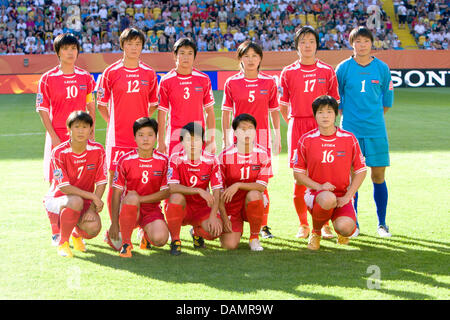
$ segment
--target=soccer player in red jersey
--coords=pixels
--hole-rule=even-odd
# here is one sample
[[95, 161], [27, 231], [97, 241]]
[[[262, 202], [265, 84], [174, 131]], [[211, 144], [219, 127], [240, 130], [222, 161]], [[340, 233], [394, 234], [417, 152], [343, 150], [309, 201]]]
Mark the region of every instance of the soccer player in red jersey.
[[[245, 113], [252, 115], [256, 120], [258, 127], [256, 137], [256, 143], [267, 149], [270, 156], [272, 148], [271, 129], [269, 115], [272, 119], [274, 134], [274, 153], [279, 154], [281, 150], [280, 121], [278, 101], [278, 93], [276, 81], [274, 78], [260, 71], [260, 66], [263, 56], [262, 48], [257, 44], [249, 40], [242, 42], [237, 51], [241, 71], [227, 79], [224, 89], [224, 93], [222, 107], [222, 129], [225, 148], [233, 144], [230, 138], [230, 132], [231, 134], [230, 125], [231, 112], [235, 116]], [[269, 199], [267, 187], [264, 192], [265, 200], [265, 212], [262, 224], [261, 232], [261, 236], [265, 238], [274, 238], [268, 226]]]
[[53, 174], [53, 179], [51, 187], [44, 200], [44, 205], [47, 211], [59, 215], [59, 226], [61, 231], [58, 249], [58, 254], [65, 257], [73, 257], [69, 244], [69, 238], [72, 238], [74, 249], [80, 251], [87, 251], [83, 239], [90, 239], [94, 237], [100, 232], [101, 224], [99, 213], [103, 208], [102, 196], [107, 182], [107, 172], [105, 160], [105, 152], [101, 144], [89, 141], [93, 128], [93, 118], [84, 111], [73, 111], [67, 119], [67, 126], [70, 136], [69, 140], [58, 145], [52, 150], [51, 167]]
[[201, 248], [205, 247], [204, 239], [212, 240], [220, 236], [222, 232], [222, 223], [218, 210], [222, 180], [218, 161], [216, 156], [204, 151], [204, 129], [198, 122], [190, 122], [182, 128], [179, 139], [184, 149], [177, 153], [173, 153], [170, 159], [168, 173], [168, 182], [170, 195], [166, 211], [166, 218], [172, 241], [170, 254], [178, 256], [181, 252], [180, 230], [183, 225], [192, 225], [191, 234], [193, 238], [194, 248]]
[[109, 66], [98, 79], [97, 104], [100, 113], [107, 123], [106, 146], [107, 161], [109, 172], [109, 189], [107, 202], [109, 212], [111, 217], [112, 180], [119, 158], [137, 147], [133, 134], [132, 128], [135, 120], [144, 117], [149, 117], [156, 110], [158, 102], [157, 91], [157, 78], [154, 70], [139, 59], [145, 42], [145, 36], [143, 32], [134, 28], [127, 28], [121, 34], [119, 39], [121, 48], [123, 52], [123, 58]]
[[243, 232], [243, 225], [244, 221], [248, 221], [250, 225], [250, 237], [249, 246], [252, 251], [262, 251], [263, 249], [259, 240], [259, 235], [264, 213], [263, 193], [267, 186], [268, 180], [272, 175], [270, 157], [264, 147], [254, 143], [256, 139], [256, 128], [257, 123], [254, 117], [248, 114], [241, 114], [234, 118], [232, 125], [236, 138], [236, 143], [222, 151], [219, 157], [220, 166], [225, 190], [221, 196], [220, 207], [220, 212], [223, 223], [223, 228], [224, 232], [220, 238], [222, 246], [227, 249], [237, 249]]
[[158, 247], [164, 246], [168, 242], [169, 233], [160, 204], [162, 200], [168, 198], [169, 194], [167, 179], [168, 158], [154, 149], [157, 139], [158, 125], [155, 119], [144, 117], [137, 120], [132, 127], [138, 148], [122, 156], [117, 165], [115, 176], [113, 180], [112, 213], [112, 223], [108, 232], [111, 239], [118, 239], [120, 230], [122, 241], [120, 252], [120, 257], [131, 257], [132, 242], [130, 238], [135, 227], [140, 226], [144, 233], [141, 242], [141, 249], [149, 248], [149, 242]]
[[356, 215], [353, 203], [353, 197], [364, 180], [367, 168], [356, 137], [350, 132], [335, 127], [335, 121], [338, 114], [338, 102], [332, 96], [320, 96], [312, 104], [313, 113], [319, 127], [310, 131], [302, 136], [298, 143], [294, 164], [294, 176], [295, 180], [308, 188], [304, 197], [307, 206], [312, 216], [313, 224], [313, 230], [309, 237], [308, 249], [317, 251], [320, 247], [321, 230], [325, 222], [331, 219], [335, 230], [338, 235], [338, 244], [347, 244], [351, 235], [356, 229]]
[[[50, 168], [51, 150], [56, 146], [69, 139], [66, 123], [67, 118], [72, 111], [79, 110], [88, 111], [95, 124], [95, 105], [92, 92], [95, 90], [95, 82], [92, 76], [86, 71], [75, 66], [76, 59], [80, 50], [80, 45], [77, 39], [73, 34], [66, 33], [57, 36], [54, 41], [54, 49], [58, 57], [60, 64], [41, 76], [38, 86], [38, 90], [36, 98], [36, 109], [46, 130], [46, 138], [44, 152], [44, 179], [50, 183], [52, 180], [52, 172]], [[52, 243], [58, 246], [59, 240], [58, 215], [54, 215], [50, 213], [49, 217], [52, 228]], [[94, 130], [89, 138], [94, 139]]]
[[[214, 98], [210, 79], [206, 74], [195, 69], [193, 65], [197, 52], [197, 48], [196, 43], [189, 38], [180, 38], [174, 45], [173, 51], [175, 59], [176, 67], [160, 79], [159, 90], [158, 122], [159, 126], [158, 151], [169, 155], [182, 150], [182, 146], [179, 140], [180, 132], [184, 125], [190, 122], [199, 122], [206, 131], [207, 136], [206, 149], [210, 153], [214, 154], [216, 150], [215, 135], [215, 127]], [[207, 115], [205, 120], [204, 113]]]
[[[284, 68], [281, 73], [280, 106], [282, 116], [288, 124], [287, 140], [288, 146], [288, 154], [290, 161], [290, 167], [293, 168], [293, 159], [296, 153], [296, 146], [301, 136], [305, 133], [317, 127], [311, 108], [312, 103], [319, 95], [329, 95], [339, 101], [339, 97], [338, 84], [335, 72], [332, 67], [317, 59], [316, 52], [319, 45], [319, 37], [316, 31], [312, 27], [306, 26], [297, 31], [294, 40], [295, 46], [299, 56], [299, 60]], [[309, 234], [310, 230], [307, 218], [307, 208], [303, 199], [306, 187], [295, 182], [294, 189], [294, 205], [300, 222], [300, 226], [297, 235], [300, 238], [307, 238]], [[332, 238], [331, 228], [326, 224], [322, 233], [324, 238]]]

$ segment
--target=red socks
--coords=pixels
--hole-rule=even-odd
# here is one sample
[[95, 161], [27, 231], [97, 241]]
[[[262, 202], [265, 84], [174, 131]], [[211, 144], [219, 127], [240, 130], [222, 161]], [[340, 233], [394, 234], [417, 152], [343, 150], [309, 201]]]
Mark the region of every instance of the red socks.
[[304, 199], [304, 195], [306, 190], [306, 187], [302, 185], [295, 184], [294, 195], [293, 199], [295, 208], [300, 221], [300, 224], [308, 226], [307, 213], [307, 207]]
[[321, 235], [321, 230], [323, 226], [331, 217], [333, 213], [334, 209], [335, 208], [333, 208], [326, 210], [321, 207], [318, 203], [315, 203], [312, 211], [313, 225], [313, 232], [319, 235]]
[[60, 232], [60, 224], [59, 219], [60, 221], [60, 216], [61, 215], [50, 212], [47, 211], [48, 219], [49, 217], [52, 233], [52, 235], [61, 233]]
[[[268, 225], [268, 217], [269, 211], [270, 201], [267, 189], [267, 187], [264, 192], [264, 195], [267, 199], [267, 206], [264, 207], [264, 211], [263, 218], [261, 225], [261, 226], [265, 226]], [[263, 203], [264, 205], [264, 202]]]
[[171, 203], [168, 203], [167, 207], [166, 218], [168, 227], [171, 237], [172, 241], [179, 240], [180, 240], [180, 232], [182, 224], [185, 214], [185, 210], [184, 210], [182, 205], [175, 204]]
[[137, 221], [138, 207], [134, 205], [123, 204], [119, 216], [119, 220], [120, 230], [122, 238], [122, 244], [131, 244], [131, 236], [134, 229], [137, 225]]
[[69, 241], [70, 235], [71, 235], [74, 228], [77, 224], [79, 220], [81, 213], [70, 208], [65, 207], [61, 212], [60, 217], [60, 243], [58, 244], [62, 245], [64, 242]]
[[260, 231], [264, 213], [264, 207], [263, 200], [255, 200], [257, 201], [252, 201], [248, 202], [246, 209], [246, 213], [247, 217], [250, 227], [250, 240], [259, 238], [259, 233]]

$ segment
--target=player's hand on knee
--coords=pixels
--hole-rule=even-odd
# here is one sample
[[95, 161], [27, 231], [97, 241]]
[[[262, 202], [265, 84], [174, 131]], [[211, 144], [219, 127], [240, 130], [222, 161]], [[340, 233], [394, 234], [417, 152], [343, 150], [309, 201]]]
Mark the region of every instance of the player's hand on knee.
[[238, 183], [236, 183], [232, 185], [225, 190], [222, 195], [224, 200], [224, 203], [227, 203], [231, 201], [233, 197], [239, 189], [239, 187]]
[[344, 206], [348, 203], [349, 203], [352, 198], [352, 197], [345, 195], [342, 197], [338, 197], [336, 198], [337, 202], [337, 207], [339, 208]]
[[208, 207], [212, 207], [214, 203], [214, 198], [211, 193], [208, 192], [202, 189], [200, 191], [200, 195], [207, 203]]
[[101, 212], [103, 209], [104, 204], [102, 200], [97, 196], [95, 194], [95, 199], [94, 197], [93, 202], [95, 206], [96, 212]]
[[98, 215], [93, 210], [89, 209], [88, 210], [83, 216], [81, 222], [82, 223], [88, 222], [92, 222], [96, 221]]
[[213, 216], [209, 218], [207, 224], [209, 232], [213, 237], [219, 237], [222, 232], [222, 223], [220, 219], [215, 216]]

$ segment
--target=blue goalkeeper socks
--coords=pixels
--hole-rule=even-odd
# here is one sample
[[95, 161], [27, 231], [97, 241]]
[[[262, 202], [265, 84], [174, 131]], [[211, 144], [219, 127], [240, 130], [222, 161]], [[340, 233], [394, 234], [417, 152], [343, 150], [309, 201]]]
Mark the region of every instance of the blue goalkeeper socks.
[[373, 183], [374, 189], [373, 195], [375, 202], [377, 210], [377, 214], [379, 223], [379, 226], [385, 226], [386, 224], [386, 215], [388, 199], [388, 191], [387, 186], [385, 180], [383, 183], [379, 184]]

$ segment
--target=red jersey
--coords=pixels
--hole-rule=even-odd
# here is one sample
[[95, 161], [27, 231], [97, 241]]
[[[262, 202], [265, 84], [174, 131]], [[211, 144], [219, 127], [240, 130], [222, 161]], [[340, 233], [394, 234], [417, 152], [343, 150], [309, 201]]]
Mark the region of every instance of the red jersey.
[[[71, 112], [79, 110], [85, 111], [87, 102], [95, 88], [95, 81], [90, 73], [75, 66], [73, 74], [63, 74], [59, 67], [55, 67], [42, 75], [39, 81], [36, 99], [36, 112], [43, 111], [48, 112], [53, 127], [57, 133], [62, 132], [66, 133], [66, 120]], [[68, 136], [58, 137], [63, 141], [67, 140]]]
[[[271, 178], [272, 174], [270, 157], [264, 147], [256, 144], [253, 148], [252, 152], [248, 154], [242, 154], [238, 152], [236, 145], [233, 145], [223, 150], [219, 156], [220, 169], [224, 185], [224, 189], [237, 182], [248, 183], [259, 183], [266, 187], [267, 187], [269, 178]], [[239, 190], [235, 196], [240, 197], [245, 197], [247, 191]], [[234, 196], [233, 199], [237, 199]]]
[[350, 183], [352, 167], [356, 174], [367, 170], [364, 157], [362, 154], [357, 140], [353, 134], [337, 127], [336, 133], [331, 136], [325, 136], [321, 135], [319, 129], [315, 129], [303, 135], [298, 142], [297, 153], [294, 162], [294, 171], [301, 173], [306, 174], [314, 181], [321, 184], [328, 182], [332, 184], [336, 187], [333, 192], [340, 197], [345, 194]]
[[85, 151], [81, 154], [76, 154], [73, 151], [69, 140], [55, 147], [52, 152], [51, 168], [53, 172], [53, 181], [47, 196], [56, 197], [64, 196], [65, 194], [59, 190], [62, 187], [70, 185], [89, 192], [95, 192], [95, 186], [107, 184], [107, 169], [105, 159], [105, 152], [103, 146], [97, 142], [88, 141]]
[[334, 69], [330, 66], [318, 60], [312, 65], [303, 65], [298, 60], [294, 63], [285, 67], [282, 71], [280, 78], [281, 87], [280, 88], [280, 105], [289, 106], [289, 118], [296, 117], [313, 117], [312, 104], [315, 99], [322, 95], [329, 95], [333, 97], [339, 102], [340, 100], [338, 88], [338, 83]]
[[[214, 98], [210, 79], [206, 74], [194, 69], [190, 75], [180, 75], [173, 69], [161, 78], [159, 86], [159, 104], [158, 109], [168, 113], [169, 117], [166, 135], [169, 137], [172, 132], [183, 127], [190, 122], [200, 122], [205, 129], [204, 109], [214, 106]], [[176, 137], [175, 141], [180, 137]]]
[[[188, 187], [199, 188], [209, 191], [209, 186], [211, 190], [219, 189], [223, 189], [222, 178], [220, 171], [219, 164], [216, 156], [203, 152], [199, 160], [195, 163], [189, 160], [183, 151], [172, 154], [170, 158], [168, 173], [168, 184], [180, 184]], [[207, 205], [206, 201], [199, 195], [186, 195], [186, 201], [192, 205], [200, 207], [206, 207]]]
[[[140, 158], [137, 150], [134, 150], [121, 157], [117, 165], [113, 181], [113, 187], [124, 190], [123, 197], [130, 191], [136, 191], [141, 196], [153, 194], [161, 190], [168, 189], [167, 180], [168, 157], [154, 150], [152, 157], [147, 159]], [[146, 205], [159, 207], [159, 203], [149, 203]]]
[[129, 69], [123, 66], [123, 60], [119, 60], [108, 67], [98, 79], [97, 101], [99, 105], [108, 106], [110, 118], [107, 129], [106, 142], [106, 146], [129, 147], [137, 147], [135, 142], [132, 128], [135, 121], [139, 118], [144, 117], [148, 117], [148, 107], [158, 105], [157, 90], [157, 79], [155, 71], [149, 66], [139, 61], [139, 67], [134, 69]]
[[231, 111], [235, 117], [243, 113], [251, 114], [256, 119], [257, 125], [257, 130], [256, 143], [263, 145], [266, 149], [270, 147], [270, 125], [269, 112], [275, 111], [279, 111], [278, 100], [278, 94], [276, 80], [269, 75], [260, 72], [257, 79], [246, 79], [243, 72], [240, 72], [227, 79], [224, 88], [224, 92], [222, 106], [222, 110]]

